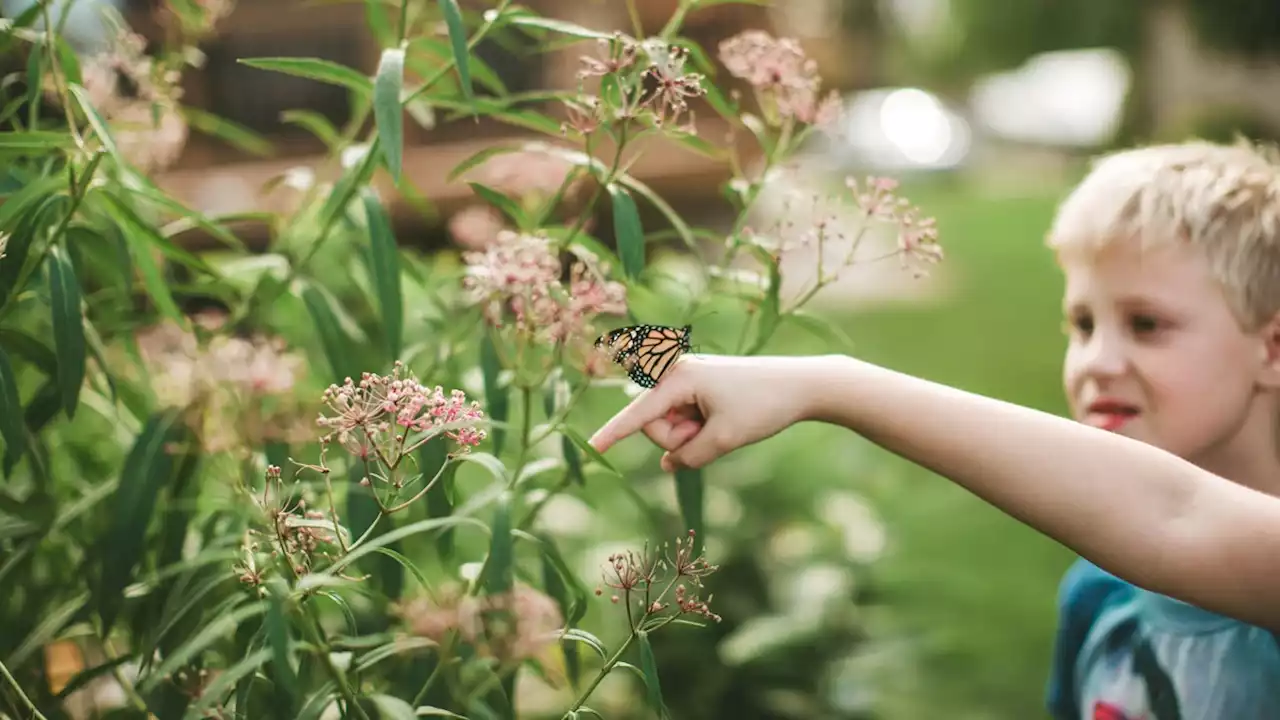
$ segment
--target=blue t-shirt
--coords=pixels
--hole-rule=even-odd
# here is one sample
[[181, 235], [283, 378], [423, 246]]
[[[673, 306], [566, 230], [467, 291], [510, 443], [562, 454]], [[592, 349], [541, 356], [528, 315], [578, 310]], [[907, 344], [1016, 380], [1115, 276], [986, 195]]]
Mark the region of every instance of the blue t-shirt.
[[1136, 587], [1081, 559], [1064, 576], [1059, 593], [1060, 618], [1046, 700], [1052, 716], [1058, 720], [1258, 720], [1280, 718], [1280, 639], [1272, 632]]

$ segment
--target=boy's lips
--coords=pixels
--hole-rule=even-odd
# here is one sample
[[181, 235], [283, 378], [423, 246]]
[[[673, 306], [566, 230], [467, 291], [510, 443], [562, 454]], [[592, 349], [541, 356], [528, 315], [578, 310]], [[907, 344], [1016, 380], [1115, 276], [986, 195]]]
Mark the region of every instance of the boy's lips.
[[1117, 400], [1106, 398], [1101, 398], [1090, 403], [1086, 408], [1085, 422], [1090, 425], [1111, 431], [1117, 430], [1140, 414], [1137, 406]]

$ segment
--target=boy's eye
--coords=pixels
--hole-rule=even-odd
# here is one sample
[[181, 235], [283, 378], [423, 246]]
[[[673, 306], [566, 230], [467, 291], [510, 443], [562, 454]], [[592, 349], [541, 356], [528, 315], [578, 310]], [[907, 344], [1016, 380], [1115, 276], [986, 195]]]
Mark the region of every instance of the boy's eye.
[[1070, 329], [1084, 335], [1088, 335], [1093, 332], [1094, 322], [1092, 317], [1088, 315], [1076, 315], [1069, 318]]
[[1136, 315], [1130, 318], [1130, 324], [1132, 329], [1135, 334], [1145, 334], [1154, 332], [1160, 329], [1160, 323], [1158, 319], [1148, 315]]

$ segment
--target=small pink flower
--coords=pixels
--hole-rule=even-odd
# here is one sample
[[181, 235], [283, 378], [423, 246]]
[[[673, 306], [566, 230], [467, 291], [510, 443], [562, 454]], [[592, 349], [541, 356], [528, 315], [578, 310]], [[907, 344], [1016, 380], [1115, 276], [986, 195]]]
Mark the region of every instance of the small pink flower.
[[777, 39], [762, 30], [748, 30], [725, 40], [719, 45], [719, 56], [732, 76], [748, 81], [765, 107], [765, 115], [774, 125], [793, 119], [807, 124], [828, 125], [835, 120], [839, 109], [839, 97], [834, 92], [823, 99], [819, 98], [822, 81], [817, 71], [817, 63], [809, 58], [796, 40], [787, 38]]

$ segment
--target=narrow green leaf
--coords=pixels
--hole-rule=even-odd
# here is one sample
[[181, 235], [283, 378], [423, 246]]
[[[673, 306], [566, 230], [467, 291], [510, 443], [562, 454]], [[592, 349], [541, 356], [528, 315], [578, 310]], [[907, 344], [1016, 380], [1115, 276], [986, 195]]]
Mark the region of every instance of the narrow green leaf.
[[47, 278], [51, 300], [52, 326], [57, 356], [57, 376], [62, 395], [63, 406], [68, 418], [73, 418], [86, 371], [86, 345], [81, 305], [80, 284], [73, 267], [66, 253], [60, 245], [53, 245], [50, 249], [47, 262]]
[[768, 284], [756, 315], [756, 328], [755, 339], [746, 354], [753, 354], [763, 348], [776, 329], [780, 321], [780, 293], [782, 281], [779, 262], [766, 250], [756, 245], [749, 245], [748, 248], [768, 270]]
[[112, 157], [118, 166], [127, 167], [126, 163], [120, 154], [117, 146], [107, 124], [95, 108], [87, 90], [79, 84], [69, 83], [69, 90], [75, 97], [94, 132], [98, 137], [103, 147]]
[[660, 196], [645, 184], [637, 179], [625, 174], [618, 178], [618, 183], [628, 188], [633, 192], [647, 200], [665, 216], [686, 246], [693, 250], [697, 251], [698, 247], [692, 230], [680, 215]]
[[348, 377], [355, 379], [361, 377], [349, 356], [348, 349], [351, 342], [342, 328], [326, 294], [316, 286], [308, 283], [302, 292], [302, 298], [311, 316], [331, 370], [330, 382], [341, 383]]
[[54, 380], [48, 380], [40, 389], [28, 404], [24, 414], [24, 422], [29, 431], [34, 435], [42, 431], [47, 424], [56, 416], [61, 408], [62, 398], [58, 382]]
[[607, 649], [602, 641], [588, 631], [576, 628], [571, 628], [564, 631], [561, 636], [562, 640], [567, 641], [572, 641], [589, 645], [598, 655], [602, 659], [608, 659], [608, 653]]
[[491, 540], [489, 552], [485, 565], [485, 575], [483, 586], [487, 594], [496, 595], [510, 591], [514, 583], [514, 552], [510, 514], [510, 495], [504, 494], [496, 504], [491, 525]]
[[[70, 203], [70, 199], [63, 193], [52, 193], [32, 201], [28, 211], [19, 217], [6, 246], [4, 259], [0, 264], [0, 307], [5, 306], [10, 299], [19, 295], [29, 280], [43, 244], [43, 239], [61, 218], [65, 207]], [[0, 206], [0, 216], [13, 203], [21, 202], [16, 194]]]
[[543, 29], [585, 39], [611, 39], [612, 35], [590, 29], [574, 23], [547, 17], [523, 13], [513, 13], [506, 21], [511, 24], [522, 27], [530, 27]]
[[36, 366], [47, 375], [51, 377], [56, 376], [57, 360], [53, 350], [42, 341], [23, 331], [15, 328], [0, 328], [0, 349], [6, 349], [16, 357], [20, 357]]
[[194, 636], [157, 666], [138, 684], [137, 689], [144, 694], [149, 693], [161, 683], [168, 682], [172, 673], [189, 662], [211, 645], [224, 637], [246, 620], [264, 613], [268, 607], [263, 601], [243, 605], [232, 612], [218, 614]]
[[81, 593], [56, 608], [44, 608], [37, 623], [30, 633], [5, 660], [7, 667], [21, 667], [34, 652], [42, 650], [54, 639], [82, 608], [88, 600], [88, 593]]
[[575, 443], [566, 435], [562, 437], [562, 453], [566, 464], [568, 476], [572, 482], [580, 486], [585, 486], [585, 477], [579, 452]]
[[225, 697], [240, 680], [251, 676], [272, 657], [272, 648], [261, 648], [245, 656], [233, 665], [219, 672], [213, 680], [204, 688], [194, 703], [188, 710], [187, 717], [208, 717], [201, 712], [216, 704]]
[[695, 556], [703, 547], [704, 512], [704, 480], [702, 470], [696, 469], [683, 468], [677, 470], [674, 477], [678, 502], [684, 523], [684, 529], [694, 531], [694, 548]]
[[[586, 614], [589, 595], [587, 587], [582, 583], [570, 567], [553, 538], [545, 533], [532, 534], [519, 530], [515, 530], [518, 536], [534, 541], [542, 556], [544, 564], [543, 575], [548, 594], [559, 601], [567, 624], [571, 626], [577, 623]], [[562, 592], [559, 598], [551, 590], [553, 584], [558, 585]], [[556, 575], [552, 578], [549, 573]]]
[[0, 151], [11, 151], [50, 150], [64, 147], [71, 144], [71, 137], [67, 133], [47, 131], [7, 131], [0, 133]]
[[432, 531], [467, 524], [485, 528], [485, 524], [474, 518], [456, 515], [451, 517], [427, 519], [408, 524], [363, 543], [322, 571], [312, 573], [304, 578], [298, 585], [302, 589], [325, 582], [324, 578], [336, 575], [344, 569], [369, 554], [405, 538]]
[[447, 176], [447, 181], [453, 182], [467, 172], [482, 165], [497, 155], [521, 152], [525, 149], [523, 144], [497, 144], [487, 146], [468, 157], [452, 169]]
[[381, 312], [389, 350], [390, 358], [399, 358], [403, 341], [403, 299], [398, 245], [392, 229], [390, 220], [373, 189], [367, 186], [361, 189], [361, 196], [369, 228], [371, 248], [371, 273]]
[[414, 708], [406, 701], [395, 697], [383, 694], [373, 694], [371, 699], [378, 712], [379, 720], [412, 720], [417, 717]]
[[612, 199], [613, 223], [618, 252], [625, 274], [632, 279], [637, 279], [643, 269], [645, 260], [644, 235], [637, 207], [629, 193], [624, 188], [611, 183], [607, 188]]
[[466, 30], [458, 4], [456, 0], [439, 0], [439, 7], [445, 19], [463, 94], [466, 99], [470, 102], [474, 100], [474, 95], [469, 64], [470, 52]]
[[221, 139], [242, 150], [258, 157], [269, 157], [275, 154], [270, 140], [258, 133], [240, 124], [207, 111], [184, 105], [181, 109], [183, 116], [191, 127], [199, 131]]
[[802, 309], [796, 309], [786, 314], [782, 319], [791, 321], [820, 339], [826, 341], [833, 349], [846, 354], [854, 352], [854, 342], [839, 326], [827, 319], [809, 312]]
[[[352, 463], [348, 476], [346, 521], [354, 538], [363, 537], [370, 527], [375, 526], [369, 537], [374, 538], [394, 529], [394, 516], [382, 514], [372, 487], [361, 484], [365, 474], [363, 464]], [[367, 567], [375, 575], [375, 579], [384, 595], [390, 598], [398, 598], [403, 588], [404, 575], [395, 555], [383, 555], [373, 559]], [[399, 544], [393, 544], [393, 550], [399, 550]]]
[[[433, 478], [440, 474], [434, 485], [428, 490], [426, 498], [428, 517], [433, 518], [449, 517], [453, 512], [453, 502], [450, 496], [450, 489], [453, 483], [453, 478], [460, 464], [456, 462], [449, 463], [443, 439], [425, 443], [418, 453], [420, 469], [426, 478]], [[441, 558], [447, 560], [452, 558], [454, 547], [454, 535], [452, 530], [445, 530], [440, 536], [437, 546]]]
[[669, 713], [664, 703], [656, 661], [649, 639], [648, 632], [641, 630], [638, 634], [641, 662], [641, 668], [644, 674], [648, 702], [650, 706], [662, 718], [669, 718]]
[[575, 430], [567, 425], [563, 425], [559, 430], [577, 446], [587, 456], [618, 477], [622, 477], [622, 475], [615, 466], [614, 466], [589, 443], [588, 440]]
[[366, 16], [366, 21], [379, 45], [388, 46], [395, 42], [396, 36], [391, 20], [387, 13], [382, 0], [365, 0]]
[[363, 95], [371, 93], [374, 88], [370, 78], [354, 69], [332, 61], [315, 58], [293, 57], [265, 57], [261, 58], [241, 58], [238, 62], [252, 67], [310, 79], [347, 88]]
[[[497, 423], [504, 423], [508, 420], [509, 406], [508, 388], [500, 384], [501, 362], [491, 333], [486, 332], [481, 337], [480, 360], [486, 400], [485, 409], [488, 416]], [[506, 431], [504, 427], [495, 424], [490, 430], [490, 437], [493, 443], [494, 455], [500, 455]]]
[[[556, 601], [560, 608], [562, 616], [567, 617], [576, 610], [575, 605], [576, 599], [570, 596], [569, 589], [563, 578], [561, 573], [556, 567], [550, 555], [543, 553], [542, 558], [542, 572], [543, 586], [547, 594]], [[566, 671], [572, 685], [576, 687], [580, 676], [581, 664], [577, 645], [571, 642], [561, 640], [561, 649], [565, 659]]]
[[393, 178], [398, 182], [402, 174], [403, 154], [403, 108], [401, 102], [401, 94], [403, 86], [405, 52], [400, 48], [388, 48], [383, 51], [377, 71], [374, 87], [374, 112], [376, 124], [387, 166]]
[[116, 618], [125, 589], [133, 580], [134, 572], [143, 554], [145, 537], [161, 490], [172, 472], [172, 460], [167, 447], [175, 425], [180, 421], [179, 410], [168, 410], [150, 417], [137, 438], [122, 467], [113, 500], [110, 528], [100, 548], [98, 608], [103, 622], [103, 633], [108, 633]]
[[481, 183], [469, 180], [468, 184], [476, 194], [514, 221], [517, 227], [525, 227], [527, 222], [524, 212], [515, 201], [502, 193]]
[[315, 111], [296, 109], [281, 112], [281, 122], [298, 125], [312, 133], [315, 137], [323, 142], [328, 149], [332, 150], [342, 144], [342, 139], [339, 132], [328, 119]]
[[438, 717], [457, 718], [463, 720], [467, 720], [466, 716], [460, 715], [441, 708], [430, 706], [418, 706], [415, 711], [416, 717]]
[[293, 663], [293, 639], [286, 606], [287, 599], [287, 588], [278, 577], [268, 585], [268, 604], [265, 622], [266, 635], [271, 649], [271, 664], [278, 691], [276, 695], [277, 702], [285, 704], [290, 712], [297, 707], [298, 690], [299, 686], [297, 672]]
[[3, 463], [6, 476], [26, 452], [26, 439], [22, 408], [14, 370], [9, 357], [0, 346], [0, 437], [4, 438], [5, 448]]

